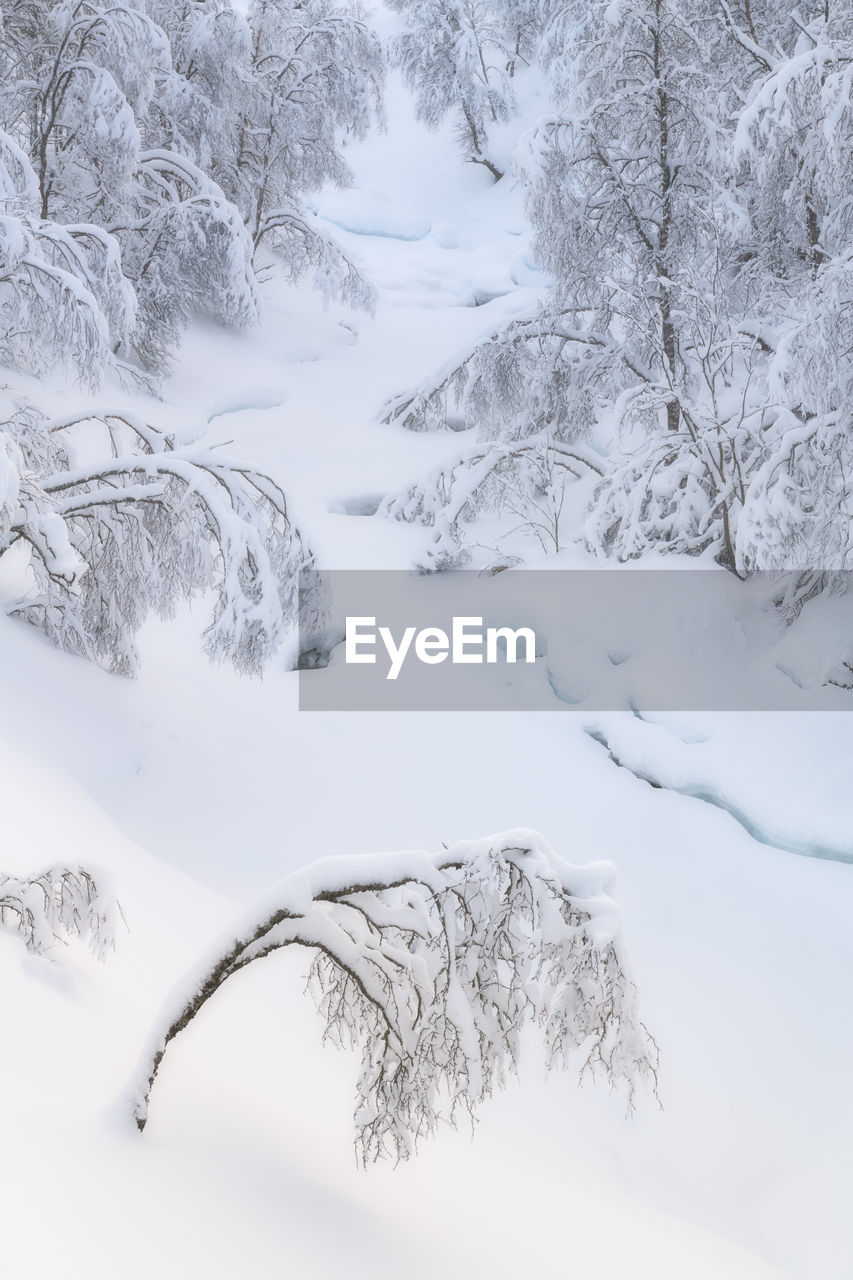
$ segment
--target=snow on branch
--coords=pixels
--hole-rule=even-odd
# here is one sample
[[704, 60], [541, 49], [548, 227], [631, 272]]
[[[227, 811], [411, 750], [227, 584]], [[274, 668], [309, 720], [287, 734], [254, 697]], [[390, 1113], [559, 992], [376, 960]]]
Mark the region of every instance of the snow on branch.
[[107, 952], [114, 949], [118, 907], [111, 893], [87, 870], [79, 866], [57, 864], [30, 878], [19, 879], [11, 875], [0, 874], [0, 927], [21, 936], [28, 949], [37, 954], [50, 956], [58, 946], [75, 937], [88, 941], [89, 947], [98, 959], [104, 959]]
[[354, 8], [323, 1], [264, 0], [240, 14], [221, 4], [176, 5], [167, 0], [67, 0], [52, 5], [27, 1], [4, 7], [0, 51], [0, 361], [37, 376], [65, 368], [91, 387], [111, 373], [144, 390], [165, 373], [188, 325], [201, 316], [238, 329], [254, 323], [260, 308], [252, 255], [262, 239], [271, 243], [288, 279], [310, 276], [324, 293], [370, 310], [374, 292], [357, 267], [316, 224], [304, 201], [309, 192], [353, 179], [344, 155], [345, 140], [360, 139], [382, 120], [383, 44]]
[[624, 1090], [630, 1109], [639, 1083], [657, 1083], [657, 1047], [639, 1018], [636, 989], [630, 975], [616, 906], [610, 895], [613, 868], [606, 862], [578, 868], [564, 861], [536, 831], [517, 829], [477, 840], [457, 842], [436, 854], [414, 852], [320, 859], [282, 881], [251, 908], [233, 937], [207, 956], [174, 993], [150, 1042], [134, 1085], [134, 1115], [140, 1131], [147, 1124], [150, 1095], [169, 1047], [233, 973], [291, 944], [312, 952], [309, 985], [325, 1023], [325, 1038], [360, 1050], [362, 1058], [355, 1105], [356, 1150], [362, 1165], [383, 1157], [404, 1159], [442, 1122], [472, 1121], [477, 1107], [517, 1070], [521, 1031], [531, 1022], [541, 1027], [550, 1066], [565, 1067], [576, 1050], [581, 1074], [599, 1077]]
[[169, 352], [178, 345], [184, 329], [197, 316], [208, 316], [227, 326], [245, 328], [257, 321], [258, 301], [252, 259], [253, 245], [237, 207], [226, 198], [221, 188], [191, 161], [168, 150], [141, 152], [131, 206], [134, 214], [127, 225], [116, 228], [116, 236], [122, 244], [125, 268], [135, 287], [139, 310], [138, 328], [129, 345], [147, 369], [165, 369]]
[[[602, 476], [601, 466], [582, 445], [567, 446], [554, 438], [538, 438], [511, 443], [492, 441], [465, 447], [423, 479], [386, 498], [377, 511], [387, 518], [433, 527], [435, 532], [427, 556], [428, 568], [441, 569], [457, 563], [463, 555], [463, 522], [473, 520], [479, 512], [490, 505], [507, 507], [531, 524], [534, 518], [534, 495], [556, 481], [561, 485], [568, 479], [579, 479], [585, 475]], [[511, 506], [512, 497], [519, 499], [515, 508]]]
[[33, 213], [38, 209], [39, 199], [38, 181], [26, 153], [22, 149], [8, 134], [0, 130], [0, 203], [5, 214], [26, 214]]
[[113, 362], [113, 353], [126, 339], [135, 325], [136, 298], [123, 272], [118, 242], [101, 227], [87, 222], [69, 222], [66, 226], [34, 216], [39, 206], [38, 179], [25, 153], [10, 136], [0, 131], [0, 360], [13, 367], [40, 375], [63, 367], [91, 386]]
[[[19, 409], [0, 429], [0, 440], [5, 436], [10, 495], [0, 527], [0, 554], [21, 539], [30, 546], [34, 586], [14, 611], [42, 628], [62, 648], [101, 661], [112, 669], [130, 675], [137, 664], [134, 637], [150, 610], [169, 617], [177, 600], [214, 592], [213, 615], [205, 633], [205, 649], [212, 660], [230, 660], [239, 670], [257, 672], [276, 649], [297, 614], [298, 573], [312, 558], [290, 518], [282, 489], [266, 474], [205, 447], [176, 448], [173, 436], [125, 411], [89, 412], [47, 423], [35, 412]], [[73, 466], [74, 439], [79, 435], [86, 440], [88, 457], [99, 437], [103, 444], [94, 461]]]
[[437, 431], [461, 419], [467, 427], [478, 426], [487, 439], [515, 440], [534, 436], [546, 428], [549, 436], [565, 441], [586, 435], [593, 420], [596, 397], [617, 393], [627, 384], [656, 385], [654, 372], [625, 344], [594, 328], [577, 327], [574, 316], [559, 309], [543, 309], [535, 316], [510, 321], [503, 329], [468, 348], [415, 388], [391, 397], [380, 410], [381, 421], [415, 431]]
[[376, 300], [375, 290], [355, 264], [335, 241], [310, 216], [294, 208], [280, 208], [268, 213], [253, 238], [256, 247], [265, 239], [270, 240], [278, 253], [288, 279], [295, 282], [309, 274], [325, 302], [338, 298], [354, 308], [372, 311]]
[[477, 343], [466, 354], [458, 356], [416, 387], [390, 397], [383, 405], [380, 411], [380, 420], [386, 425], [398, 425], [412, 431], [432, 431], [444, 429], [447, 425], [450, 414], [461, 409], [469, 377], [469, 366], [479, 353], [481, 344]]
[[56, 224], [0, 215], [0, 360], [23, 371], [41, 374], [63, 367], [91, 386], [96, 385], [104, 368], [112, 362], [111, 350], [134, 324], [135, 299], [122, 273], [116, 244], [104, 231], [84, 225], [61, 227]]

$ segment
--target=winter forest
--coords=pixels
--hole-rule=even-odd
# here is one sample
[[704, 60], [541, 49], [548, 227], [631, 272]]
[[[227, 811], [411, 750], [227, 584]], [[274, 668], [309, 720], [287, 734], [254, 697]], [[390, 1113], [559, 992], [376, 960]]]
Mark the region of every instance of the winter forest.
[[[8, 1275], [235, 1280], [280, 1267], [315, 1280], [586, 1274], [600, 1280], [848, 1280], [851, 1266], [853, 788], [853, 345], [853, 6], [849, 0], [3, 0], [0, 10], [0, 993], [6, 1012], [1, 1095], [9, 1155], [3, 1187]], [[344, 649], [306, 572], [314, 570], [403, 570], [427, 584], [461, 572], [482, 579], [547, 570], [559, 610], [566, 570], [702, 572], [724, 582], [727, 617], [673, 627], [714, 683], [714, 647], [769, 651], [760, 679], [788, 710], [661, 710], [644, 705], [639, 672], [657, 638], [624, 618], [600, 662], [619, 671], [620, 710], [586, 705], [547, 646], [529, 676], [505, 667], [488, 676], [517, 710], [300, 711], [300, 682], [340, 680]], [[301, 640], [317, 632], [329, 645], [316, 670]]]

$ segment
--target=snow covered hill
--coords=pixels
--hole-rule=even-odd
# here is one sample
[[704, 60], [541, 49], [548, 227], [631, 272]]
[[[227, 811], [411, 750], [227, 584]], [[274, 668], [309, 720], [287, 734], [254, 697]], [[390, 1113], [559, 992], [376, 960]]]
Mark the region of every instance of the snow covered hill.
[[[351, 1153], [351, 1103], [355, 1061], [319, 1044], [319, 1021], [301, 991], [300, 963], [275, 959], [224, 990], [174, 1054], [144, 1138], [130, 1124], [124, 1090], [158, 1005], [188, 963], [223, 929], [239, 905], [142, 852], [55, 763], [6, 746], [3, 763], [5, 864], [23, 873], [59, 856], [109, 868], [127, 921], [113, 958], [100, 967], [76, 947], [55, 962], [27, 956], [15, 938], [4, 939], [4, 1005], [11, 1034], [4, 1054], [9, 1142], [23, 1154], [8, 1165], [3, 1204], [18, 1227], [8, 1256], [15, 1267], [32, 1266], [34, 1237], [47, 1210], [56, 1228], [39, 1246], [37, 1276], [86, 1256], [86, 1275], [143, 1274], [241, 1276], [285, 1253], [313, 1276], [360, 1275], [514, 1275], [520, 1267], [550, 1268], [571, 1232], [572, 1258], [602, 1276], [770, 1276], [772, 1257], [786, 1274], [807, 1275], [817, 1211], [824, 1213], [825, 1275], [841, 1243], [833, 1233], [832, 1186], [843, 1170], [840, 1134], [851, 1119], [842, 1066], [850, 1031], [832, 1015], [844, 1002], [845, 972], [839, 941], [850, 909], [843, 869], [758, 848], [722, 816], [656, 792], [617, 770], [580, 729], [513, 716], [504, 721], [507, 737], [536, 738], [550, 764], [534, 783], [524, 778], [522, 752], [508, 753], [502, 778], [486, 730], [452, 719], [429, 731], [414, 723], [400, 728], [418, 747], [402, 759], [396, 735], [372, 760], [373, 782], [351, 766], [366, 728], [327, 719], [321, 739], [324, 768], [316, 779], [294, 713], [283, 712], [278, 737], [255, 724], [257, 754], [276, 753], [281, 773], [265, 804], [265, 821], [232, 848], [234, 879], [268, 879], [335, 845], [320, 817], [329, 785], [367, 848], [405, 830], [412, 845], [530, 810], [571, 858], [613, 855], [645, 1011], [663, 1052], [662, 1112], [647, 1098], [631, 1121], [616, 1100], [554, 1077], [545, 1084], [533, 1042], [521, 1083], [484, 1109], [476, 1138], [447, 1132], [407, 1167], [356, 1172]], [[244, 727], [219, 705], [219, 759], [205, 758], [206, 796], [192, 787], [193, 747], [184, 748], [189, 783], [183, 821], [190, 827], [235, 787], [227, 748]], [[97, 750], [98, 736], [135, 728], [104, 699], [93, 725], [63, 709], [43, 721], [48, 740], [76, 728], [75, 757]], [[50, 669], [70, 662], [37, 644], [16, 668], [19, 692], [41, 688]], [[138, 806], [167, 809], [161, 774], [144, 766], [136, 776]], [[441, 776], [468, 760], [467, 795], [441, 799]], [[141, 702], [160, 676], [154, 659], [137, 685]], [[160, 839], [158, 851], [177, 862], [179, 848]], [[809, 896], [821, 902], [795, 930]], [[805, 1200], [809, 1218], [792, 1217], [790, 1205]], [[811, 1081], [816, 1059], [823, 1065], [819, 1094]], [[169, 746], [165, 725], [149, 746]], [[453, 751], [454, 722], [466, 746]], [[92, 1241], [92, 1203], [100, 1220]]]

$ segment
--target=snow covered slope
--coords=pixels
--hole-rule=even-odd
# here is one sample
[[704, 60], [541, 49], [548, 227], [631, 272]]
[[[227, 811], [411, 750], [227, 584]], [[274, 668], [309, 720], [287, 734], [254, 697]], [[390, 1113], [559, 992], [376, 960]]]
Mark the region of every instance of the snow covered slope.
[[[4, 744], [2, 757], [5, 865], [24, 873], [60, 856], [110, 868], [127, 922], [114, 957], [102, 967], [76, 947], [55, 962], [28, 956], [16, 940], [4, 937], [2, 990], [8, 1028], [4, 1069], [8, 1147], [23, 1154], [8, 1162], [2, 1201], [16, 1227], [7, 1255], [14, 1273], [113, 1275], [119, 1258], [123, 1275], [244, 1275], [283, 1255], [312, 1275], [512, 1275], [522, 1266], [549, 1269], [571, 1232], [573, 1262], [600, 1275], [715, 1276], [770, 1276], [773, 1269], [711, 1232], [754, 1235], [733, 1206], [764, 1177], [778, 1176], [780, 1153], [738, 1152], [736, 1189], [720, 1177], [734, 1130], [710, 1139], [723, 1114], [743, 1114], [755, 1087], [726, 1068], [725, 1037], [749, 1033], [736, 992], [745, 972], [757, 985], [749, 999], [770, 999], [779, 969], [755, 963], [769, 939], [760, 927], [745, 932], [737, 976], [723, 963], [715, 1000], [691, 999], [698, 957], [672, 956], [691, 934], [694, 954], [711, 946], [720, 926], [703, 920], [687, 892], [675, 911], [684, 923], [662, 936], [654, 932], [683, 889], [670, 839], [658, 861], [615, 847], [613, 830], [591, 835], [595, 814], [566, 812], [566, 799], [598, 788], [603, 799], [624, 785], [575, 734], [561, 761], [578, 779], [547, 817], [564, 846], [582, 857], [612, 850], [623, 866], [622, 894], [649, 1017], [665, 1051], [664, 1113], [647, 1101], [638, 1120], [626, 1122], [617, 1103], [559, 1080], [543, 1086], [533, 1064], [523, 1084], [485, 1110], [476, 1141], [448, 1133], [405, 1169], [354, 1171], [350, 1143], [350, 1107], [355, 1063], [318, 1045], [319, 1023], [301, 993], [298, 964], [278, 961], [233, 983], [175, 1053], [144, 1138], [132, 1129], [121, 1095], [158, 1004], [186, 965], [225, 925], [235, 905], [136, 848], [81, 790], [48, 765]], [[371, 794], [377, 804], [390, 792], [421, 833], [414, 794], [447, 765], [419, 758], [389, 773]], [[316, 811], [281, 822], [281, 806], [269, 804], [266, 840], [276, 844], [282, 863], [321, 851], [307, 846]], [[37, 647], [17, 672], [24, 693], [65, 659]], [[358, 781], [347, 778], [340, 799], [364, 831], [370, 828], [369, 805], [354, 809]], [[760, 1062], [776, 1059], [779, 1031], [756, 1035]], [[708, 850], [709, 879], [719, 886], [733, 861]], [[211, 798], [228, 784], [225, 751], [208, 776]], [[347, 739], [327, 757], [327, 771], [345, 779]], [[105, 728], [77, 723], [77, 755]], [[446, 832], [463, 819], [440, 804], [436, 819]], [[751, 1123], [766, 1134], [771, 1118], [765, 1097]], [[146, 803], [159, 804], [156, 778], [145, 777]], [[32, 1250], [46, 1211], [55, 1229]], [[527, 807], [539, 809], [550, 780], [543, 778], [541, 795], [527, 796]], [[470, 781], [473, 797], [487, 781], [476, 768]], [[693, 1169], [689, 1152], [699, 1147], [704, 1167]], [[709, 1211], [707, 1189], [727, 1203]], [[709, 1056], [702, 1051], [705, 1035], [720, 1048]], [[675, 966], [681, 975], [674, 991], [665, 988]], [[743, 927], [738, 910], [724, 932]]]
[[[25, 872], [62, 857], [106, 866], [128, 919], [114, 958], [102, 967], [71, 947], [60, 964], [27, 956], [16, 939], [0, 935], [0, 982], [6, 1031], [2, 1063], [4, 1268], [10, 1276], [241, 1278], [291, 1272], [315, 1280], [590, 1274], [598, 1280], [753, 1280], [849, 1277], [853, 1034], [849, 996], [853, 867], [783, 851], [800, 841], [851, 847], [848, 731], [816, 717], [677, 722], [675, 733], [625, 717], [586, 723], [569, 715], [299, 715], [294, 675], [276, 669], [257, 682], [204, 666], [197, 643], [200, 618], [190, 613], [145, 631], [140, 679], [124, 682], [51, 650], [38, 635], [0, 618], [0, 809], [4, 869]], [[521, 1081], [483, 1110], [476, 1138], [445, 1132], [406, 1167], [356, 1172], [350, 1143], [354, 1060], [319, 1045], [319, 1022], [302, 994], [299, 961], [273, 959], [232, 981], [174, 1050], [144, 1138], [130, 1124], [122, 1092], [167, 989], [249, 896], [319, 854], [421, 847], [515, 825], [537, 826], [573, 862], [612, 857], [646, 1020], [662, 1048], [661, 1111], [649, 1097], [629, 1121], [616, 1099], [544, 1073], [532, 1042]], [[164, 405], [145, 406], [190, 436], [203, 429], [276, 473], [326, 566], [408, 566], [424, 532], [370, 517], [371, 500], [422, 471], [454, 447], [453, 434], [413, 435], [377, 423], [380, 402], [534, 301], [541, 284], [529, 263], [518, 190], [458, 166], [448, 134], [425, 135], [395, 97], [390, 134], [352, 152], [357, 188], [317, 202], [380, 289], [376, 320], [324, 313], [312, 297], [269, 283], [263, 328], [240, 338], [201, 326], [190, 335]], [[760, 843], [726, 812], [685, 794], [702, 779], [754, 817], [771, 843]], [[616, 767], [586, 728], [606, 730], [614, 754], [660, 789]], [[808, 734], [810, 774], [790, 762]]]

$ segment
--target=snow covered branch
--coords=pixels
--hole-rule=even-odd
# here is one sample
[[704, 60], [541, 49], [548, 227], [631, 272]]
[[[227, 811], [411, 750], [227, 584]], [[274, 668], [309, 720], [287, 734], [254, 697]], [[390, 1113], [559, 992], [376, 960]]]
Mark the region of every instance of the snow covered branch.
[[254, 239], [256, 247], [266, 240], [274, 246], [280, 255], [289, 279], [296, 281], [309, 274], [325, 301], [337, 298], [353, 307], [371, 311], [375, 303], [375, 291], [356, 266], [333, 239], [307, 215], [293, 209], [278, 209], [270, 212], [256, 231]]
[[0, 361], [28, 372], [43, 373], [63, 367], [89, 385], [96, 385], [105, 367], [111, 363], [113, 348], [121, 343], [133, 328], [136, 304], [132, 289], [122, 274], [118, 245], [110, 235], [91, 225], [61, 226], [24, 217], [0, 217]]
[[21, 879], [0, 873], [0, 928], [19, 934], [31, 952], [49, 956], [69, 938], [77, 937], [88, 942], [90, 949], [100, 960], [115, 946], [115, 930], [118, 907], [112, 896], [89, 871], [82, 867], [57, 864], [32, 877]]
[[[310, 555], [291, 520], [283, 490], [266, 474], [205, 447], [176, 448], [173, 437], [126, 411], [88, 412], [49, 422], [34, 411], [20, 407], [0, 429], [0, 440], [5, 440], [8, 493], [4, 526], [0, 519], [0, 555], [20, 539], [29, 545], [34, 585], [14, 611], [40, 626], [60, 647], [104, 662], [114, 670], [132, 674], [137, 661], [133, 638], [150, 610], [169, 617], [177, 600], [212, 590], [215, 595], [213, 615], [205, 633], [205, 648], [211, 659], [232, 661], [239, 670], [258, 672], [296, 617], [299, 571], [310, 562]], [[74, 438], [98, 445], [94, 462], [72, 466]]]
[[638, 1084], [657, 1081], [657, 1048], [639, 1018], [616, 907], [609, 894], [613, 868], [603, 863], [578, 868], [566, 863], [537, 832], [519, 829], [481, 839], [456, 843], [435, 854], [415, 852], [321, 859], [284, 880], [252, 907], [232, 938], [199, 964], [173, 996], [143, 1060], [134, 1090], [134, 1114], [140, 1131], [147, 1124], [150, 1095], [169, 1047], [232, 974], [280, 949], [298, 945], [312, 952], [309, 982], [330, 1040], [358, 1048], [362, 1055], [355, 1114], [357, 1152], [362, 1164], [383, 1157], [405, 1159], [444, 1119], [452, 1124], [472, 1118], [478, 1105], [516, 1071], [522, 1030], [530, 1022], [542, 1028], [550, 1065], [564, 1067], [576, 1050], [581, 1071], [623, 1088], [631, 1107]]
[[[490, 505], [512, 509], [531, 525], [535, 518], [534, 497], [559, 476], [562, 482], [588, 475], [602, 476], [601, 466], [581, 445], [570, 447], [552, 438], [536, 438], [512, 443], [494, 441], [465, 447], [425, 478], [386, 498], [377, 513], [389, 518], [433, 527], [434, 532], [425, 567], [440, 569], [455, 564], [464, 553], [462, 524]], [[511, 506], [512, 499], [520, 499], [520, 510]]]

